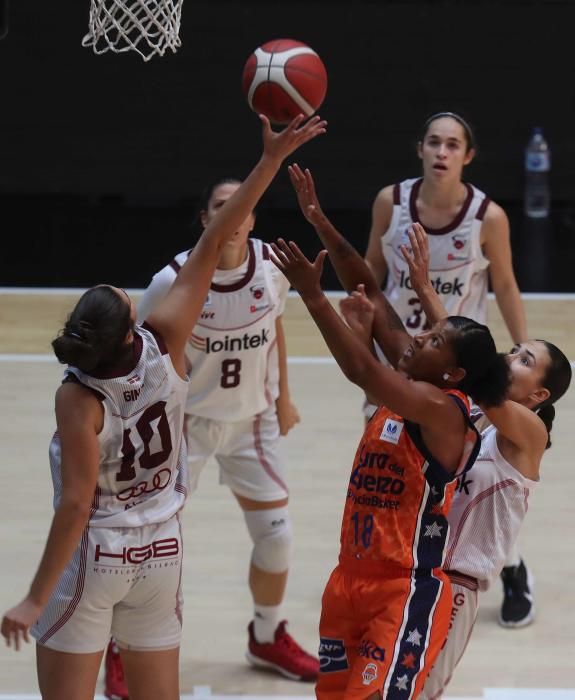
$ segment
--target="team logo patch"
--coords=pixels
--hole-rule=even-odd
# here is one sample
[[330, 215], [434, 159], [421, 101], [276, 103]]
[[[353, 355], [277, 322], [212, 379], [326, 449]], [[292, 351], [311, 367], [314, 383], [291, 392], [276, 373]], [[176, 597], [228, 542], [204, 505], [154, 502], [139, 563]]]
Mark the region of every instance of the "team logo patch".
[[383, 429], [379, 439], [397, 445], [399, 441], [404, 425], [402, 422], [398, 421], [388, 418], [385, 422]]
[[373, 663], [368, 663], [362, 673], [363, 685], [369, 685], [377, 678], [378, 672], [377, 666]]
[[344, 644], [343, 640], [321, 637], [319, 647], [320, 673], [328, 673], [346, 670], [349, 666]]
[[465, 246], [467, 242], [464, 238], [458, 235], [453, 235], [452, 238], [453, 245], [456, 249], [457, 250], [462, 250]]
[[211, 293], [208, 293], [208, 294], [204, 303], [204, 307], [207, 307], [212, 305], [212, 298]]
[[262, 285], [254, 285], [250, 287], [250, 291], [255, 299], [258, 300], [262, 298], [264, 294], [264, 286]]

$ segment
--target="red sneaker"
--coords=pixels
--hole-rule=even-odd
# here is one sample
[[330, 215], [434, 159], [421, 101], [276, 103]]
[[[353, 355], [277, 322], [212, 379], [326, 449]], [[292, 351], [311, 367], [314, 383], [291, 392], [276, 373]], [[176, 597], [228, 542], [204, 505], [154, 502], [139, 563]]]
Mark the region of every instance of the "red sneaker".
[[119, 651], [114, 639], [111, 639], [106, 650], [105, 663], [105, 687], [104, 692], [105, 696], [111, 700], [129, 700], [128, 690], [124, 675], [123, 667]]
[[254, 634], [254, 625], [253, 621], [248, 625], [249, 642], [246, 657], [252, 665], [274, 669], [279, 673], [293, 680], [316, 681], [319, 673], [319, 660], [304, 651], [286, 631], [287, 621], [283, 620], [276, 629], [274, 642], [268, 643], [258, 643]]

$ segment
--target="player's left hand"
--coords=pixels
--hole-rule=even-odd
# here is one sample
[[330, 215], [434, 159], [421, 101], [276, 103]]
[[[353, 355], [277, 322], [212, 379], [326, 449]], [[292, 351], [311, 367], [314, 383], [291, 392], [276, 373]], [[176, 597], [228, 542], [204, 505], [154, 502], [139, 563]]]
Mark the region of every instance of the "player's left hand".
[[340, 301], [340, 310], [343, 317], [347, 324], [354, 334], [371, 347], [372, 341], [372, 329], [375, 312], [375, 307], [372, 301], [365, 295], [365, 285], [359, 284], [357, 288], [351, 294]]
[[414, 223], [410, 229], [408, 235], [410, 242], [410, 248], [404, 245], [399, 246], [403, 256], [409, 267], [409, 273], [411, 285], [416, 292], [423, 289], [430, 284], [429, 275], [429, 247], [427, 235], [422, 225], [418, 223]]
[[276, 401], [276, 408], [280, 434], [282, 436], [286, 436], [293, 427], [300, 422], [300, 416], [296, 407], [289, 398], [285, 398], [280, 395]]
[[281, 238], [275, 243], [270, 243], [274, 254], [270, 256], [272, 261], [284, 274], [296, 290], [305, 298], [321, 292], [320, 280], [327, 251], [321, 250], [312, 264], [293, 241], [287, 243]]
[[13, 608], [6, 612], [2, 620], [0, 631], [5, 640], [7, 646], [13, 645], [17, 652], [20, 648], [21, 639], [28, 643], [30, 641], [28, 633], [29, 628], [33, 625], [40, 616], [42, 611], [42, 607], [35, 603], [27, 597], [21, 602]]

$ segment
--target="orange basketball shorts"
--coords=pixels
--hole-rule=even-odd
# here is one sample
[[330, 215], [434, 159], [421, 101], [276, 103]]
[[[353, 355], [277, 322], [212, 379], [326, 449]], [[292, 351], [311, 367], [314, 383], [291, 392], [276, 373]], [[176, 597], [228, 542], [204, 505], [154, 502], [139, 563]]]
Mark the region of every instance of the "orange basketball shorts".
[[320, 673], [316, 688], [317, 700], [364, 699], [375, 693], [389, 700], [412, 700], [419, 695], [427, 675], [440, 651], [448, 632], [452, 602], [449, 578], [439, 569], [422, 572], [406, 572], [402, 575], [356, 575], [338, 565], [332, 573], [323, 595], [320, 625]]

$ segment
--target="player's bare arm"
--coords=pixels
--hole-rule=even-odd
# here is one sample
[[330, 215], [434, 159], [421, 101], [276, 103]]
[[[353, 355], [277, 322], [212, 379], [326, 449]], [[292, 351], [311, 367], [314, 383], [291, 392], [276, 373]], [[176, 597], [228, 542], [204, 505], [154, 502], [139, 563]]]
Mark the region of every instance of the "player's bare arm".
[[316, 192], [314, 180], [309, 169], [302, 171], [298, 164], [289, 167], [290, 178], [297, 195], [301, 210], [306, 218], [314, 227], [320, 239], [328, 251], [330, 259], [343, 286], [350, 293], [360, 284], [364, 285], [366, 295], [372, 300], [375, 306], [375, 315], [373, 327], [373, 335], [384, 351], [391, 363], [395, 365], [410, 343], [411, 339], [398, 315], [385, 297], [367, 263], [354, 248], [334, 226], [322, 210]]
[[382, 238], [390, 226], [393, 210], [393, 186], [387, 186], [381, 190], [376, 197], [372, 206], [372, 218], [367, 250], [365, 257], [366, 262], [372, 271], [379, 286], [381, 286], [385, 280], [387, 273], [387, 265], [382, 250]]
[[175, 367], [181, 376], [185, 376], [184, 350], [189, 335], [199, 318], [222, 248], [254, 208], [276, 174], [283, 160], [301, 145], [325, 132], [327, 123], [316, 116], [305, 122], [303, 115], [298, 116], [284, 129], [277, 133], [272, 130], [268, 119], [261, 114], [263, 137], [263, 154], [254, 168], [235, 193], [228, 199], [205, 229], [198, 243], [181, 269], [174, 283], [166, 297], [148, 318], [149, 323], [161, 333], [167, 345]]
[[519, 290], [513, 269], [510, 239], [510, 230], [508, 218], [503, 209], [492, 201], [487, 208], [481, 230], [481, 241], [484, 254], [489, 261], [489, 271], [491, 283], [496, 300], [506, 325], [514, 342], [519, 343], [527, 340], [527, 327], [525, 313]]
[[57, 427], [61, 442], [62, 460], [61, 466], [62, 492], [59, 504], [54, 515], [43, 555], [28, 594], [22, 602], [7, 612], [2, 621], [1, 631], [8, 645], [12, 644], [19, 650], [21, 637], [28, 642], [28, 630], [40, 615], [79, 542], [88, 521], [99, 472], [99, 446], [97, 436], [103, 425], [103, 409], [98, 399], [84, 387], [73, 383], [61, 385], [56, 394], [56, 411]]
[[[411, 381], [394, 370], [381, 364], [346, 325], [336, 312], [321, 290], [320, 279], [326, 251], [321, 251], [313, 263], [308, 260], [294, 242], [287, 243], [280, 239], [277, 244], [271, 244], [274, 251], [273, 263], [282, 270], [302, 298], [338, 364], [347, 378], [375, 398], [378, 404], [384, 404], [392, 410], [407, 419], [419, 424], [425, 433], [426, 443], [431, 451], [442, 441], [441, 449], [450, 454], [444, 460], [447, 469], [451, 465], [456, 469], [465, 430], [461, 412], [452, 399], [438, 388], [426, 382]], [[452, 431], [446, 440], [445, 425], [452, 425]]]

